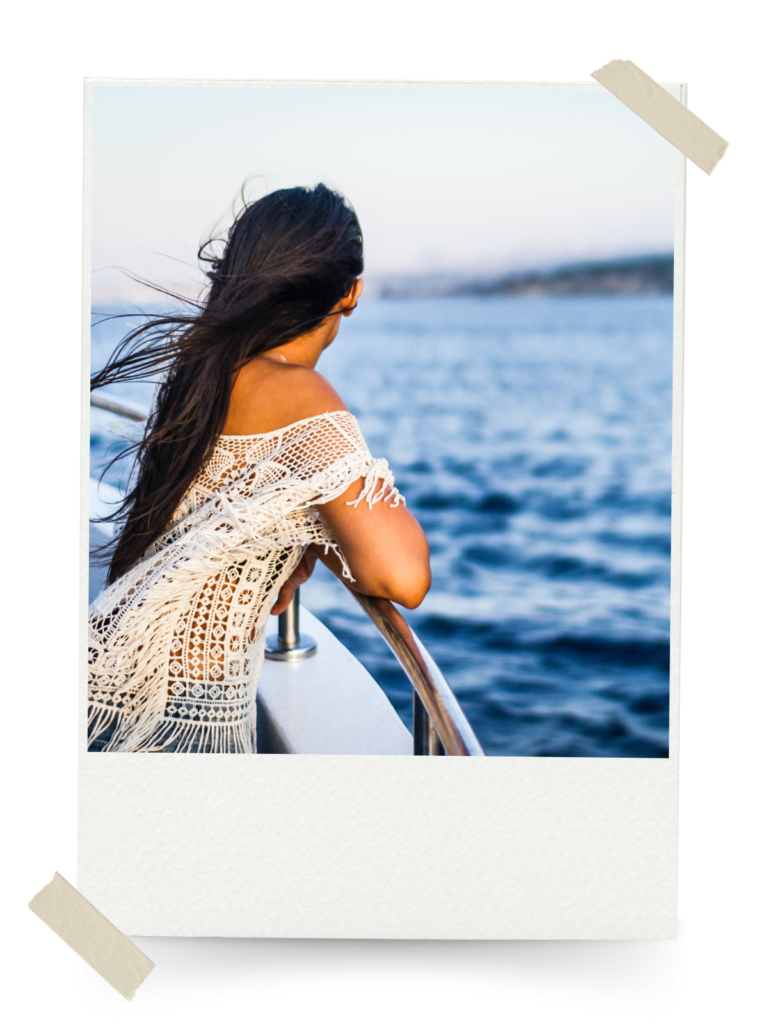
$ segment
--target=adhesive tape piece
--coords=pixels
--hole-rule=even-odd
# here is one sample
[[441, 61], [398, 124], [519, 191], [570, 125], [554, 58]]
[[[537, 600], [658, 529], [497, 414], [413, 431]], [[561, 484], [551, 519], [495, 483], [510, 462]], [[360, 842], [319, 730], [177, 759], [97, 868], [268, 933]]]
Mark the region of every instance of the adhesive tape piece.
[[52, 881], [41, 890], [29, 903], [29, 908], [124, 997], [131, 1000], [140, 984], [144, 981], [154, 967], [153, 962], [59, 874], [55, 873]]
[[592, 73], [593, 77], [654, 129], [709, 175], [723, 156], [728, 146], [727, 142], [630, 60], [614, 60]]

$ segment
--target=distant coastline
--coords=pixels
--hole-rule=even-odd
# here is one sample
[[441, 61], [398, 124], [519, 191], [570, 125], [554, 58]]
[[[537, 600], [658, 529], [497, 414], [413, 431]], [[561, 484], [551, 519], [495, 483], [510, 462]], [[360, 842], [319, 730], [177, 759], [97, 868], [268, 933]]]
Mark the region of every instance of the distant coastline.
[[655, 255], [586, 262], [564, 265], [546, 270], [534, 270], [512, 273], [489, 279], [464, 280], [436, 275], [409, 278], [403, 277], [382, 282], [379, 292], [381, 298], [415, 298], [461, 296], [516, 296], [525, 297], [548, 296], [669, 294], [673, 292], [674, 259], [672, 254]]

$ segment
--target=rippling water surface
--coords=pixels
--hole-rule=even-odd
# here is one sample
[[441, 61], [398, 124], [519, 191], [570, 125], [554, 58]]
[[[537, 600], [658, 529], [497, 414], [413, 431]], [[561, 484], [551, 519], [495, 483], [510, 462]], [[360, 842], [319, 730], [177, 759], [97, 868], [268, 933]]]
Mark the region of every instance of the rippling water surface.
[[[672, 300], [666, 296], [541, 299], [467, 298], [411, 300], [364, 300], [319, 364], [357, 416], [373, 454], [387, 457], [410, 507], [425, 528], [432, 552], [433, 587], [420, 609], [405, 614], [442, 669], [488, 755], [665, 757], [668, 749]], [[404, 720], [410, 724], [410, 687], [385, 645], [351, 598], [322, 566], [302, 589], [303, 601], [342, 639], [380, 682]], [[101, 460], [110, 439], [97, 413], [91, 434], [95, 461]], [[117, 330], [112, 326], [95, 331], [94, 363], [113, 345]], [[146, 402], [147, 388], [136, 385], [114, 390]], [[124, 482], [124, 468], [107, 476], [116, 483]]]

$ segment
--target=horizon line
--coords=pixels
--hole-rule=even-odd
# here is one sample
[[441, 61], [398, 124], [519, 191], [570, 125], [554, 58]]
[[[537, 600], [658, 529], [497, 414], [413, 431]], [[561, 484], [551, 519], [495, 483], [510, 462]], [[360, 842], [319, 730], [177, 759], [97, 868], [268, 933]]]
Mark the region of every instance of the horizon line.
[[[457, 284], [484, 284], [522, 278], [532, 275], [624, 264], [639, 264], [656, 260], [674, 260], [674, 249], [644, 250], [609, 256], [586, 256], [582, 258], [561, 258], [546, 260], [536, 260], [505, 269], [469, 269], [455, 270], [439, 269], [419, 271], [387, 271], [363, 273], [362, 278], [370, 283], [371, 290], [376, 298], [378, 288], [397, 283], [436, 281], [452, 281]], [[142, 296], [149, 297], [154, 291], [149, 285], [138, 285], [134, 280], [132, 289], [113, 289], [111, 295], [99, 298], [92, 294], [99, 288], [92, 288], [91, 309], [96, 304], [132, 304]], [[195, 291], [178, 285], [179, 296], [185, 301], [195, 301], [205, 287], [202, 281], [200, 289]], [[94, 275], [104, 271], [119, 272], [119, 268], [112, 266], [94, 271]]]

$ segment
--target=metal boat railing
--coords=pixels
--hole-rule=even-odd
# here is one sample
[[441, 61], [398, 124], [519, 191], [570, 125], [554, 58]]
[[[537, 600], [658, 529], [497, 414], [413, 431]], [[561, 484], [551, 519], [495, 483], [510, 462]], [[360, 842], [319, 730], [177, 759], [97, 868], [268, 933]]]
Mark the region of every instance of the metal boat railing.
[[90, 405], [97, 408], [110, 412], [124, 418], [144, 423], [148, 417], [148, 411], [140, 405], [102, 393], [92, 393], [90, 397]]
[[[414, 755], [483, 756], [483, 751], [456, 698], [433, 659], [401, 614], [389, 600], [361, 594], [347, 587], [374, 624], [403, 669], [413, 688], [413, 729]], [[299, 660], [315, 654], [317, 644], [309, 637], [299, 635], [299, 592], [297, 588], [290, 606], [278, 616], [278, 638], [265, 655], [274, 660]], [[102, 393], [91, 395], [91, 405], [119, 416], [136, 421], [145, 421], [148, 413], [138, 405]]]
[[408, 677], [413, 687], [414, 755], [436, 755], [483, 756], [483, 751], [456, 698], [433, 659], [401, 614], [389, 600], [361, 594], [348, 588], [379, 631]]

